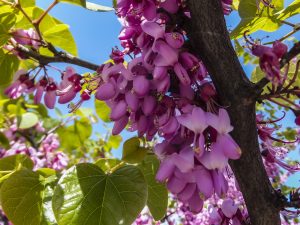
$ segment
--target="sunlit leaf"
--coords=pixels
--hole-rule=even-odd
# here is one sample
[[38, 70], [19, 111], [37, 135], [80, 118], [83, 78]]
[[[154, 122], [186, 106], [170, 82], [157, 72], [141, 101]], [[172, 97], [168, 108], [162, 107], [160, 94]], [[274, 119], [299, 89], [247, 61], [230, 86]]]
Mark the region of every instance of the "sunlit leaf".
[[110, 7], [104, 6], [90, 2], [86, 2], [86, 6], [85, 7], [90, 10], [92, 11], [101, 12], [106, 12], [113, 11], [114, 9]]
[[77, 52], [77, 48], [73, 38], [69, 30], [69, 26], [64, 24], [59, 24], [49, 29], [43, 33], [45, 40], [51, 43], [56, 47], [58, 47], [76, 56], [78, 54]]
[[21, 117], [19, 127], [21, 129], [27, 129], [32, 127], [36, 125], [39, 121], [38, 116], [36, 114], [29, 112], [22, 114]]
[[69, 225], [71, 220], [73, 225], [93, 224], [104, 225], [131, 225], [145, 205], [147, 198], [147, 186], [143, 175], [137, 167], [131, 166], [126, 166], [122, 167], [110, 174], [106, 174], [96, 165], [84, 163], [86, 164], [79, 164], [70, 168], [60, 179], [54, 193], [53, 202], [53, 209], [59, 225]]
[[85, 7], [86, 5], [86, 0], [59, 0], [60, 2], [64, 2], [73, 4], [78, 5]]
[[98, 116], [103, 122], [111, 122], [110, 117], [111, 110], [107, 105], [105, 102], [97, 100], [95, 100], [95, 109]]
[[51, 192], [46, 188], [44, 184], [43, 179], [38, 173], [31, 171], [27, 169], [23, 169], [12, 174], [2, 185], [0, 191], [0, 195], [1, 205], [5, 213], [9, 219], [15, 225], [30, 225], [34, 224], [37, 225], [42, 224], [49, 225], [53, 225], [53, 214], [50, 220], [49, 217], [52, 209], [44, 205], [49, 205], [49, 200], [51, 200]]
[[4, 53], [4, 52], [1, 48], [0, 50], [0, 86], [3, 86], [8, 84], [12, 81], [13, 77], [19, 66], [19, 61], [17, 57], [13, 55], [8, 53]]

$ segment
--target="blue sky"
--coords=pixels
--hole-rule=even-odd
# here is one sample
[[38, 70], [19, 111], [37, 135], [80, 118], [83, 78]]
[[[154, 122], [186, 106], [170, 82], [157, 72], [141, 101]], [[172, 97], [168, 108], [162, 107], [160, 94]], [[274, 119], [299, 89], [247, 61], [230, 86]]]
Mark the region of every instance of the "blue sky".
[[[89, 11], [81, 7], [69, 4], [64, 4], [62, 3], [58, 5], [51, 11], [51, 15], [54, 16], [70, 26], [70, 29], [76, 41], [80, 58], [87, 60], [96, 64], [100, 64], [108, 60], [112, 47], [119, 45], [118, 35], [121, 27], [114, 12], [110, 12], [102, 13]], [[276, 34], [269, 38], [266, 38], [269, 33], [259, 32], [253, 37], [265, 38], [264, 41], [269, 41], [282, 36], [292, 29], [284, 25]], [[236, 11], [226, 18], [229, 29], [233, 29], [237, 25], [240, 20]], [[53, 1], [51, 0], [37, 0], [37, 4], [44, 9]], [[95, 0], [92, 2], [104, 5], [111, 6], [111, 0]], [[97, 132], [102, 133], [106, 131], [101, 124], [97, 124], [94, 128]], [[295, 185], [298, 185], [299, 176], [297, 175], [292, 178], [290, 182]], [[248, 75], [250, 75], [254, 66], [248, 65], [244, 67]], [[80, 74], [88, 71], [85, 68], [75, 67]], [[67, 105], [59, 105], [60, 110], [67, 113]], [[122, 136], [126, 138], [133, 135], [123, 131]], [[84, 106], [88, 107], [93, 107], [93, 101], [91, 101]], [[121, 152], [119, 149], [113, 153], [119, 157]], [[288, 21], [296, 23], [299, 18], [295, 18]], [[59, 64], [58, 67], [63, 68], [67, 65]], [[286, 4], [290, 3], [293, 0], [286, 0]], [[296, 37], [299, 39], [300, 35], [296, 33]], [[287, 123], [292, 125], [292, 119]]]

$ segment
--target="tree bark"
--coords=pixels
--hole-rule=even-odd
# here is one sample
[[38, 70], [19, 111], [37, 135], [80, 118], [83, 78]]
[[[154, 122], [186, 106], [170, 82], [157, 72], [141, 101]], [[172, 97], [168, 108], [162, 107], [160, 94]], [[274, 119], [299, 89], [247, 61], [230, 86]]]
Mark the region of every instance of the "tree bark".
[[238, 182], [246, 203], [252, 225], [280, 225], [279, 207], [276, 204], [277, 199], [264, 167], [259, 148], [256, 124], [256, 113], [255, 108], [256, 98], [258, 94], [255, 85], [249, 81], [245, 74], [231, 43], [224, 18], [221, 2], [220, 0], [189, 0], [188, 5], [191, 12], [192, 19], [188, 25], [188, 35], [192, 46], [204, 63], [211, 77], [216, 88], [222, 104], [228, 110], [234, 130], [231, 134], [242, 150], [242, 155], [239, 160], [231, 161], [230, 163]]

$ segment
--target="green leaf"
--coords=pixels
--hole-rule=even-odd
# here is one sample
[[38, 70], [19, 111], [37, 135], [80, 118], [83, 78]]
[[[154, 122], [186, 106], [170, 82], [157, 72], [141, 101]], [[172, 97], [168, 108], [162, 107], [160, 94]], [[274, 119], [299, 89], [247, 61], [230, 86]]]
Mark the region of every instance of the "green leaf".
[[92, 127], [89, 120], [87, 118], [83, 118], [79, 120], [75, 120], [73, 125], [66, 127], [61, 127], [56, 131], [59, 135], [61, 142], [62, 147], [63, 147], [68, 150], [73, 150], [83, 146], [85, 141], [91, 136], [92, 132]]
[[281, 24], [280, 20], [277, 19], [276, 13], [283, 8], [283, 0], [278, 0], [272, 1], [274, 8], [262, 6], [259, 11], [257, 8], [256, 0], [242, 0], [239, 5], [238, 10], [241, 20], [237, 27], [230, 34], [233, 39], [241, 38], [247, 30], [247, 34], [253, 33], [259, 30], [270, 32], [277, 30]]
[[38, 116], [36, 114], [29, 112], [27, 112], [21, 115], [21, 117], [19, 127], [21, 129], [27, 129], [32, 127], [36, 125], [39, 121]]
[[[49, 196], [51, 200], [51, 194], [45, 187], [43, 183], [43, 178], [40, 177], [38, 173], [31, 171], [27, 169], [23, 169], [16, 172], [9, 177], [2, 185], [0, 191], [0, 195], [1, 205], [6, 215], [9, 219], [15, 225], [37, 225], [41, 224], [54, 225], [53, 220], [49, 219], [49, 215], [51, 212], [51, 208], [47, 207], [47, 203], [49, 206]], [[52, 219], [54, 218], [52, 215]]]
[[55, 175], [56, 177], [57, 172], [56, 170], [48, 168], [40, 168], [36, 170], [39, 174], [46, 178], [49, 177], [53, 176]]
[[233, 10], [238, 10], [238, 5], [239, 7], [240, 0], [233, 0], [232, 6]]
[[166, 187], [165, 184], [159, 183], [155, 178], [157, 172], [159, 167], [159, 163], [158, 159], [154, 156], [153, 155], [151, 156], [147, 156], [139, 166], [139, 167], [142, 171], [144, 175], [148, 185], [148, 196], [147, 205], [151, 213], [151, 214], [156, 221], [161, 220], [165, 215], [167, 210], [168, 202], [168, 192]]
[[111, 110], [104, 101], [100, 101], [95, 99], [95, 107], [96, 113], [98, 116], [102, 121], [108, 123], [106, 122], [111, 122], [110, 117]]
[[260, 66], [257, 66], [253, 71], [251, 75], [251, 80], [254, 84], [255, 83], [259, 82], [262, 78], [266, 77], [264, 72], [261, 70]]
[[136, 137], [132, 137], [134, 138], [129, 139], [124, 142], [123, 149], [122, 160], [128, 163], [138, 163], [142, 161], [145, 157], [147, 153], [147, 149], [143, 147], [140, 147], [140, 139]]
[[122, 162], [118, 159], [102, 158], [101, 158], [95, 162], [95, 166], [96, 165], [102, 169], [103, 171], [107, 172], [109, 171], [116, 166]]
[[73, 4], [78, 5], [85, 7], [86, 5], [86, 0], [59, 0], [60, 2], [64, 2]]
[[23, 167], [24, 168], [28, 168], [26, 169], [32, 170], [34, 165], [32, 161], [27, 155], [19, 154], [18, 155], [14, 155], [5, 157], [0, 159], [0, 177], [2, 173], [3, 174], [4, 171], [13, 171]]
[[104, 6], [97, 4], [89, 2], [86, 2], [86, 4], [85, 8], [92, 11], [101, 12], [107, 12], [112, 11], [115, 9], [111, 7]]
[[105, 174], [98, 166], [91, 164], [85, 163], [74, 166], [67, 170], [58, 183], [53, 198], [53, 209], [59, 225], [85, 225], [89, 224], [108, 225], [129, 225], [133, 222], [145, 205], [147, 198], [147, 186], [142, 173], [137, 167], [131, 166], [126, 166], [122, 167], [111, 174]]
[[[40, 26], [39, 26], [42, 33], [53, 27], [57, 24], [53, 17], [48, 14], [43, 18], [43, 19], [40, 24]], [[20, 12], [17, 15], [17, 20], [15, 26], [15, 28], [28, 29], [33, 27], [32, 23], [30, 23], [26, 17]], [[38, 19], [44, 12], [44, 10], [38, 7], [34, 6], [35, 7], [29, 7], [24, 9], [24, 10], [28, 16], [34, 20]]]
[[[19, 2], [23, 9], [24, 8], [31, 7], [35, 6], [36, 3], [35, 0], [19, 0]], [[15, 0], [8, 0], [11, 2], [15, 3]]]
[[11, 35], [9, 34], [9, 30], [14, 26], [16, 19], [16, 17], [14, 13], [13, 12], [12, 7], [11, 7], [7, 5], [3, 5], [5, 6], [0, 6], [0, 47], [2, 47], [7, 42]]
[[108, 140], [106, 144], [110, 147], [116, 149], [118, 149], [122, 141], [122, 137], [119, 135], [111, 135]]
[[0, 132], [0, 147], [7, 149], [11, 148], [10, 147], [9, 141], [3, 132]]
[[287, 7], [283, 10], [277, 13], [278, 15], [278, 19], [283, 20], [285, 20], [300, 13], [300, 0], [296, 0], [294, 1]]
[[72, 35], [71, 34], [69, 30], [69, 26], [64, 24], [59, 24], [49, 29], [43, 33], [44, 37], [46, 41], [51, 43], [55, 46], [60, 48], [75, 56], [79, 55], [78, 54], [76, 45]]
[[12, 81], [13, 77], [19, 66], [19, 61], [17, 57], [13, 55], [6, 53], [1, 49], [0, 50], [0, 86], [4, 86], [7, 85]]

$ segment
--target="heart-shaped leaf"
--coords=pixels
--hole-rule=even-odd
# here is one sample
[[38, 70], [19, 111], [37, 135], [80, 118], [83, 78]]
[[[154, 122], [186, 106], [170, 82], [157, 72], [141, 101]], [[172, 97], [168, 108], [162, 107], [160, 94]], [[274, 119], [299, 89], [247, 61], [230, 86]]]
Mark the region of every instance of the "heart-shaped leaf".
[[147, 185], [142, 173], [137, 167], [131, 166], [123, 166], [111, 174], [106, 174], [97, 166], [93, 164], [85, 163], [70, 167], [59, 181], [53, 197], [53, 209], [59, 225], [90, 225], [94, 224], [101, 225], [130, 225], [135, 219], [146, 204], [147, 196]]

